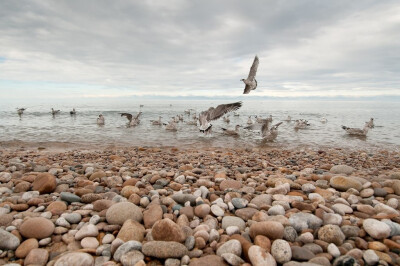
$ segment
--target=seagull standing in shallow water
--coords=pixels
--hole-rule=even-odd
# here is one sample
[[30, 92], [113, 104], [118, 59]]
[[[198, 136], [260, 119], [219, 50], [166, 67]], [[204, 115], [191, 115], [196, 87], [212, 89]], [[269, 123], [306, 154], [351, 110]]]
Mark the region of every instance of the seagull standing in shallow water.
[[351, 128], [344, 126], [341, 127], [346, 131], [347, 134], [354, 136], [366, 136], [370, 128], [370, 127], [368, 123], [369, 122], [365, 122], [365, 125], [363, 129], [355, 128]]
[[224, 104], [219, 105], [215, 108], [211, 107], [206, 111], [201, 112], [199, 115], [200, 128], [200, 132], [206, 133], [211, 133], [212, 124], [210, 124], [210, 121], [216, 120], [220, 118], [224, 115], [229, 112], [238, 110], [242, 105], [242, 102], [234, 102], [236, 103]]
[[23, 112], [27, 109], [25, 108], [17, 108], [17, 112], [19, 116], [22, 116]]
[[281, 126], [282, 122], [280, 122], [274, 125], [269, 129], [268, 128], [269, 121], [265, 123], [264, 124], [261, 130], [262, 137], [264, 141], [272, 141], [276, 138], [278, 134], [278, 130], [277, 130], [280, 124]]
[[229, 130], [225, 128], [222, 128], [224, 134], [226, 135], [235, 136], [239, 136], [239, 128], [241, 127], [240, 125], [236, 125], [235, 128], [235, 130]]
[[100, 125], [104, 125], [105, 124], [105, 120], [103, 115], [101, 113], [97, 119], [97, 124]]
[[374, 118], [370, 118], [370, 121], [366, 122], [367, 123], [369, 128], [374, 128]]
[[255, 90], [257, 87], [257, 81], [255, 78], [257, 70], [259, 64], [259, 60], [257, 56], [257, 54], [254, 59], [253, 63], [250, 69], [247, 79], [241, 79], [246, 86], [245, 87], [243, 94], [249, 94], [251, 90]]
[[139, 117], [142, 113], [143, 112], [139, 112], [136, 116], [137, 117], [133, 117], [131, 114], [127, 113], [120, 113], [122, 118], [122, 116], [125, 116], [129, 121], [128, 125], [129, 127], [133, 126], [137, 126], [140, 122]]

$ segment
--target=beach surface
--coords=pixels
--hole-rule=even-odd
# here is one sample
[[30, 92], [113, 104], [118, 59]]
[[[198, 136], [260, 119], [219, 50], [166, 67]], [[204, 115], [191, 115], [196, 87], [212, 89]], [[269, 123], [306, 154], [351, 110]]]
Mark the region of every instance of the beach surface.
[[312, 265], [400, 265], [400, 214], [399, 210], [400, 188], [400, 152], [393, 150], [366, 151], [353, 149], [313, 148], [280, 149], [276, 148], [226, 148], [122, 147], [97, 148], [93, 147], [69, 148], [65, 146], [43, 147], [38, 145], [2, 146], [0, 153], [0, 264], [35, 265], [295, 265], [307, 262]]

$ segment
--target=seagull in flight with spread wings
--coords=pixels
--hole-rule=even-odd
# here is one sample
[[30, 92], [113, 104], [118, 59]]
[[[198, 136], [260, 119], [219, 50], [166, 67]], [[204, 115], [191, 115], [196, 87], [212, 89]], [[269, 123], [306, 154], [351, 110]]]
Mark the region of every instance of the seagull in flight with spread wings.
[[125, 116], [129, 121], [128, 125], [129, 127], [133, 126], [137, 126], [140, 122], [139, 117], [142, 113], [143, 112], [139, 112], [136, 116], [137, 117], [133, 117], [132, 114], [126, 113], [120, 113], [122, 118], [122, 116]]
[[199, 115], [200, 128], [200, 132], [207, 133], [211, 133], [211, 130], [212, 124], [210, 124], [210, 121], [216, 120], [220, 118], [224, 115], [229, 112], [238, 110], [242, 105], [242, 102], [234, 102], [236, 103], [224, 104], [219, 105], [215, 108], [211, 107], [206, 111], [201, 112]]
[[257, 87], [257, 81], [255, 78], [257, 70], [259, 64], [259, 60], [257, 54], [255, 57], [248, 76], [247, 79], [241, 79], [246, 86], [245, 87], [243, 94], [249, 94], [251, 90], [255, 90]]

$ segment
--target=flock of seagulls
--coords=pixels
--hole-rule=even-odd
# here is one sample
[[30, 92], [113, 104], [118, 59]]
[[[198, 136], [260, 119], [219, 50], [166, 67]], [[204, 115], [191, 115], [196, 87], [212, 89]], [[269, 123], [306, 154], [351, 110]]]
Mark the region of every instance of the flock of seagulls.
[[[242, 107], [242, 101], [225, 104], [221, 104], [216, 107], [211, 107], [207, 110], [200, 112], [198, 117], [194, 109], [185, 110], [183, 114], [192, 115], [192, 120], [185, 123], [189, 125], [195, 125], [199, 124], [199, 131], [207, 135], [212, 133], [212, 126], [211, 122], [223, 117], [223, 121], [229, 125], [230, 119], [228, 113], [233, 112], [233, 116], [238, 117], [240, 114], [236, 111]], [[268, 141], [272, 141], [276, 139], [278, 135], [278, 127], [284, 122], [279, 122], [269, 127], [273, 120], [272, 115], [267, 118], [255, 115], [253, 121], [252, 116], [248, 117], [246, 129], [255, 130], [261, 126], [260, 134], [263, 140]], [[258, 84], [256, 77], [259, 61], [257, 54], [252, 63], [247, 79], [240, 79], [246, 85], [242, 94], [248, 94], [257, 88]], [[162, 116], [159, 116], [158, 120], [150, 120], [151, 124], [157, 126], [164, 126], [167, 131], [177, 131], [177, 123], [184, 120], [182, 115], [173, 116], [167, 123], [162, 123]], [[373, 117], [365, 125], [363, 129], [342, 126], [348, 135], [366, 136], [369, 129], [374, 127]], [[121, 117], [126, 117], [128, 121], [127, 127], [133, 127], [139, 125], [142, 112], [138, 112], [135, 116], [129, 113], [120, 113]], [[299, 119], [294, 121], [294, 130], [305, 129], [311, 125], [307, 120]], [[237, 124], [233, 130], [222, 128], [224, 135], [235, 136], [239, 136], [239, 130], [242, 126]], [[101, 114], [97, 117], [97, 124], [101, 126], [105, 124], [105, 117]], [[17, 112], [20, 118], [27, 108], [17, 108]], [[51, 107], [51, 112], [53, 117], [60, 113], [60, 110], [55, 110]], [[290, 115], [283, 121], [290, 122], [293, 120]], [[75, 116], [76, 112], [75, 107], [70, 113], [71, 116]], [[319, 121], [322, 123], [327, 123], [327, 119], [324, 117]], [[141, 109], [144, 105], [140, 105]]]

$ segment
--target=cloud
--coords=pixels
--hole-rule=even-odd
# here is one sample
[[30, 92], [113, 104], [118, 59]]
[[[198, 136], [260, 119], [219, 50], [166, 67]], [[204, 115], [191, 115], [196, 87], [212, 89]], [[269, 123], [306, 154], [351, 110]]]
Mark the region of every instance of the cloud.
[[122, 95], [163, 95], [236, 96], [242, 93], [243, 85], [239, 80], [246, 76], [255, 54], [261, 58], [257, 77], [260, 87], [251, 94], [263, 96], [343, 96], [400, 95], [400, 8], [396, 1], [305, 1], [163, 1], [35, 1], [16, 1], [7, 0], [2, 2], [0, 14], [0, 82], [0, 95], [6, 96], [5, 92], [10, 86], [21, 91], [31, 90], [36, 95], [48, 95], [55, 92], [61, 97], [69, 95], [67, 88], [73, 87], [76, 94], [81, 96]]

